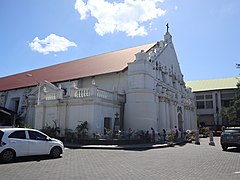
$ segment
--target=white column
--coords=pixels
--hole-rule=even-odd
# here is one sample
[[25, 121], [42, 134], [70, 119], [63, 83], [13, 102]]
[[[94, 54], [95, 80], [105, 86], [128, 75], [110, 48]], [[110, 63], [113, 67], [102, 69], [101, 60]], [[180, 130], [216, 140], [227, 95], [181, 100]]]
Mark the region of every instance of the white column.
[[193, 125], [193, 119], [192, 112], [190, 108], [190, 106], [188, 112], [189, 116], [189, 120], [191, 127], [191, 129], [195, 129]]
[[188, 115], [186, 107], [182, 107], [184, 108], [184, 126], [185, 130], [191, 129], [190, 126], [188, 118]]
[[193, 129], [192, 123], [191, 112], [189, 108], [189, 106], [187, 111], [188, 117], [188, 121], [191, 129]]
[[[159, 70], [159, 77], [160, 81], [163, 81], [163, 75], [162, 70]], [[159, 68], [161, 68], [160, 66]]]
[[44, 114], [45, 116], [44, 111], [44, 107], [40, 105], [36, 105], [35, 108], [35, 116], [34, 120], [35, 120], [33, 124], [34, 124], [34, 128], [37, 129], [42, 129], [44, 125]]
[[213, 111], [214, 123], [217, 124], [217, 114], [216, 110], [218, 106], [216, 96], [216, 92], [215, 90], [212, 94], [213, 100]]
[[173, 111], [173, 103], [170, 99], [169, 106], [169, 111], [170, 119], [169, 117], [170, 121], [170, 128], [172, 129], [174, 126]]
[[189, 109], [189, 113], [191, 126], [191, 129], [195, 129], [193, 121], [194, 121], [193, 116], [193, 114], [190, 108]]
[[222, 118], [220, 114], [221, 114], [221, 106], [222, 108], [221, 101], [221, 95], [219, 90], [217, 94], [218, 104], [218, 118], [217, 116], [218, 120], [218, 125], [221, 125], [222, 123]]
[[175, 121], [176, 126], [179, 127], [178, 120], [177, 106], [177, 104], [175, 101], [173, 107], [174, 109], [173, 110]]
[[166, 120], [167, 129], [168, 129], [172, 128], [170, 126], [170, 122], [169, 109], [169, 101], [170, 100], [166, 99], [165, 106]]
[[174, 107], [174, 103], [175, 102], [171, 101], [171, 112], [170, 110], [171, 116], [172, 128], [175, 128], [173, 127], [177, 125], [176, 122], [176, 117], [174, 109], [176, 109]]
[[165, 102], [165, 98], [164, 97], [160, 97], [159, 107], [160, 109], [159, 119], [160, 123], [160, 127], [159, 128], [161, 132], [161, 129], [166, 129], [167, 127], [166, 112]]
[[63, 135], [65, 134], [66, 124], [66, 110], [67, 112], [66, 107], [67, 109], [66, 103], [61, 103], [59, 106], [59, 110], [58, 114], [59, 116], [59, 120], [60, 134]]

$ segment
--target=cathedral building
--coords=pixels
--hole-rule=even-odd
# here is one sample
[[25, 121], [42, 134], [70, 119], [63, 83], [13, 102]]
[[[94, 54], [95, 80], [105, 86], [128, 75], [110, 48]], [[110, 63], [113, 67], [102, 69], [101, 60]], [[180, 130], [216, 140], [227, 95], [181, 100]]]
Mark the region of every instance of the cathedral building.
[[158, 133], [164, 129], [168, 130], [177, 126], [180, 130], [197, 129], [197, 123], [195, 102], [195, 98], [190, 88], [186, 88], [182, 73], [180, 69], [178, 61], [170, 33], [167, 31], [164, 36], [164, 39], [156, 43], [152, 43], [85, 58], [29, 71], [0, 78], [0, 106], [15, 112], [24, 124], [37, 129], [42, 129], [45, 125], [52, 126], [55, 124], [60, 128], [60, 132], [64, 135], [65, 129], [70, 129], [75, 130], [76, 126], [83, 122], [88, 121], [89, 134], [96, 132], [103, 133], [105, 128], [117, 131], [118, 129], [149, 130], [153, 127]]

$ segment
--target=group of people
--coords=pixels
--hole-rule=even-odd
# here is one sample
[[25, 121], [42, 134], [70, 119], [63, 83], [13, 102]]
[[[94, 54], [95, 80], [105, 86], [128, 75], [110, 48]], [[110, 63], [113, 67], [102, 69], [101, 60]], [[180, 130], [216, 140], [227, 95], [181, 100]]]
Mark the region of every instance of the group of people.
[[[150, 135], [148, 129], [145, 134], [145, 139], [148, 143], [149, 142], [155, 143], [156, 139], [155, 131], [152, 127], [151, 130], [152, 131]], [[158, 140], [163, 141], [165, 142], [167, 139], [167, 133], [165, 129], [162, 129], [162, 133], [159, 132], [158, 135]], [[179, 136], [179, 131], [176, 125], [174, 128], [174, 138], [176, 141]]]
[[155, 131], [152, 127], [151, 130], [151, 132], [152, 130], [151, 135], [148, 130], [145, 132], [144, 138], [146, 141], [147, 142], [153, 142], [154, 144], [155, 140]]

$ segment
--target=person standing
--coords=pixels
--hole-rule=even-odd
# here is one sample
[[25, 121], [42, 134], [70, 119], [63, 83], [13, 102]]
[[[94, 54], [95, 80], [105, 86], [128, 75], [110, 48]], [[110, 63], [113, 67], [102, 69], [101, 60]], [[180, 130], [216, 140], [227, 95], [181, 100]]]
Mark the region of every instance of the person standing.
[[163, 140], [165, 143], [166, 139], [166, 131], [167, 130], [163, 129]]
[[150, 142], [150, 137], [149, 139], [150, 135], [149, 137], [149, 131], [147, 130], [145, 134], [145, 140], [147, 143]]
[[151, 127], [152, 133], [152, 138], [151, 142], [155, 143], [155, 130], [152, 128]]
[[175, 140], [179, 139], [178, 138], [179, 132], [177, 128], [177, 127], [176, 125], [174, 129], [175, 131]]

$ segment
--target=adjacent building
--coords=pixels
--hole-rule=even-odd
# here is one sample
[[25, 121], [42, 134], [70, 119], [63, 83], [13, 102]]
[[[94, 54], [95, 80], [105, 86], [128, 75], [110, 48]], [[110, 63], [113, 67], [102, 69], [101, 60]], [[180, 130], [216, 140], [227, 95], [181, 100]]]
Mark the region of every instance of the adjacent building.
[[230, 123], [220, 115], [223, 107], [227, 107], [229, 106], [231, 101], [236, 97], [236, 93], [238, 88], [236, 83], [239, 83], [240, 77], [229, 77], [231, 78], [212, 79], [187, 82], [186, 85], [192, 88], [192, 92], [195, 94], [196, 98], [196, 105], [197, 109], [198, 123], [206, 126], [213, 127], [217, 128], [216, 127], [220, 128], [223, 124], [225, 126], [230, 125], [234, 125], [234, 123]]
[[45, 125], [53, 126], [55, 122], [60, 129], [63, 135], [66, 129], [75, 129], [78, 124], [87, 120], [89, 129], [89, 133], [99, 132], [103, 133], [105, 128], [113, 130], [123, 129], [144, 130], [149, 130], [153, 128], [157, 131], [168, 130], [177, 126], [180, 130], [193, 129], [197, 129], [197, 121], [194, 95], [189, 88], [186, 87], [176, 54], [170, 33], [167, 31], [161, 41], [94, 56], [25, 72], [5, 77], [0, 78], [0, 106], [12, 110], [18, 114], [18, 118], [21, 122], [37, 129], [42, 129]]

